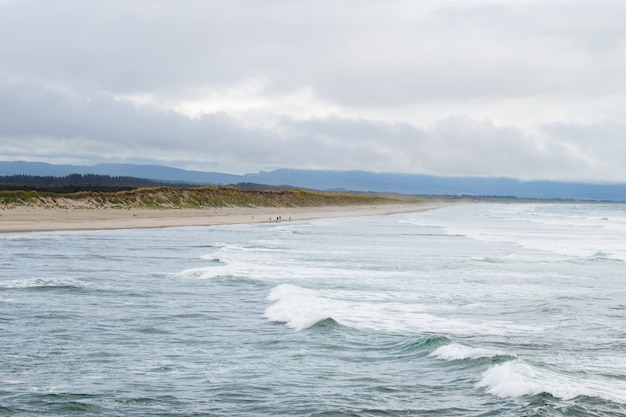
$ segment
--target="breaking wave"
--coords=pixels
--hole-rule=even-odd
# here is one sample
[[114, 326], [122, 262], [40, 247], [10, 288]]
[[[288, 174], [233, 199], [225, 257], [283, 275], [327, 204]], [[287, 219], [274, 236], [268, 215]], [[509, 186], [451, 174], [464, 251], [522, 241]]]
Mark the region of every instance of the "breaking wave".
[[439, 359], [449, 361], [453, 361], [469, 359], [494, 358], [513, 358], [514, 356], [495, 350], [465, 346], [457, 343], [452, 343], [441, 346], [431, 353], [430, 355]]
[[594, 397], [623, 404], [626, 403], [626, 381], [604, 378], [594, 378], [587, 375], [579, 375], [562, 373], [542, 367], [533, 366], [519, 359], [492, 366], [482, 374], [482, 379], [475, 385], [498, 397], [507, 398], [546, 394], [565, 400], [570, 400], [581, 396], [588, 397]]

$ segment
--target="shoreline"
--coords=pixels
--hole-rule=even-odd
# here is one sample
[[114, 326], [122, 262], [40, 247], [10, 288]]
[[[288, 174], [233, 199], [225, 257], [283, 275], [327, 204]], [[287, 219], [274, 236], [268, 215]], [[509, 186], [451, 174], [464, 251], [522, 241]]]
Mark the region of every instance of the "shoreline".
[[327, 218], [383, 215], [423, 211], [443, 207], [446, 203], [436, 202], [425, 202], [421, 203], [307, 207], [237, 207], [202, 209], [161, 209], [73, 208], [66, 209], [31, 206], [22, 206], [0, 209], [0, 233], [40, 232], [47, 231], [100, 230], [158, 228], [196, 226], [213, 226], [238, 224], [271, 223]]

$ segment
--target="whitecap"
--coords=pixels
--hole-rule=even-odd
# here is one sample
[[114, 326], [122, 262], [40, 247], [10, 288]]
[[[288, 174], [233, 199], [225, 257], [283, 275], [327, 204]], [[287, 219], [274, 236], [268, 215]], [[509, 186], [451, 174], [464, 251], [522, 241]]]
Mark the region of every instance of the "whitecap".
[[499, 351], [492, 350], [481, 348], [470, 347], [456, 343], [451, 343], [438, 348], [429, 355], [443, 360], [450, 361], [469, 359], [491, 358], [506, 355]]
[[484, 372], [480, 381], [476, 384], [476, 388], [483, 388], [489, 393], [501, 398], [512, 398], [546, 393], [564, 400], [570, 400], [580, 396], [593, 397], [626, 404], [626, 382], [612, 379], [562, 373], [550, 369], [533, 366], [519, 359], [500, 364], [494, 365]]
[[268, 301], [276, 301], [273, 305], [269, 307], [265, 310], [264, 317], [271, 321], [280, 322], [297, 331], [305, 329], [324, 319], [332, 318], [330, 315], [332, 301], [323, 297], [316, 296], [313, 291], [304, 289], [290, 284], [284, 284], [272, 289], [267, 298]]
[[318, 290], [308, 289], [289, 284], [283, 284], [272, 289], [266, 299], [274, 303], [265, 310], [264, 317], [272, 321], [284, 323], [295, 330], [302, 330], [323, 319], [332, 318], [340, 324], [362, 330], [410, 334], [426, 332], [444, 334], [472, 335], [477, 334], [496, 334], [527, 333], [536, 329], [501, 321], [472, 321], [443, 317], [429, 311], [430, 307], [415, 300], [402, 298], [402, 293], [386, 294], [375, 291], [364, 291]]

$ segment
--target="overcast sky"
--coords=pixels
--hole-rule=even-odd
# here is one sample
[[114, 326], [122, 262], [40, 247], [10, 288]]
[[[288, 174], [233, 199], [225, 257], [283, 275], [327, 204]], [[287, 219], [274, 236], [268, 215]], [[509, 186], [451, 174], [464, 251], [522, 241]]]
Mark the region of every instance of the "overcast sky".
[[353, 170], [591, 181], [626, 181], [626, 0], [583, 0], [278, 0], [220, 1], [198, 0], [73, 0], [0, 0], [0, 159], [82, 164], [109, 162], [162, 164], [188, 169], [241, 173], [280, 168]]

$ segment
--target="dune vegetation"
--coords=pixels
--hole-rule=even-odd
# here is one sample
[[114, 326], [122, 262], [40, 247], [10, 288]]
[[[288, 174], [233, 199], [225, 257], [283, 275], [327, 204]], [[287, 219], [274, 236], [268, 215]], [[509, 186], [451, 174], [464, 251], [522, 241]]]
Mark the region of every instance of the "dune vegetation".
[[415, 203], [422, 200], [416, 198], [363, 194], [324, 192], [305, 190], [252, 190], [226, 186], [205, 186], [194, 188], [152, 187], [112, 192], [83, 191], [67, 193], [15, 190], [0, 191], [0, 205], [6, 208], [18, 206], [33, 206], [55, 208], [118, 208], [123, 209], [138, 208], [167, 209], [231, 207], [312, 207], [381, 204]]

